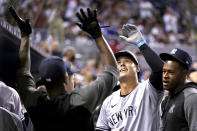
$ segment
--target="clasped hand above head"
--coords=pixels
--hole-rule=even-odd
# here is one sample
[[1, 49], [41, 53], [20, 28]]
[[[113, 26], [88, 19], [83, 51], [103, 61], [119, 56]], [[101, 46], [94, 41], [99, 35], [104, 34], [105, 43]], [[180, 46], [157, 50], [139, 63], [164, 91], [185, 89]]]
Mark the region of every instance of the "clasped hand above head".
[[82, 10], [81, 8], [79, 13], [78, 11], [76, 15], [79, 20], [79, 21], [80, 22], [76, 23], [82, 30], [87, 32], [88, 33], [95, 39], [101, 36], [102, 35], [101, 31], [100, 26], [97, 19], [97, 11], [95, 10], [93, 10], [89, 8], [87, 8], [87, 12], [84, 12], [83, 8]]
[[32, 33], [32, 29], [30, 24], [30, 20], [28, 19], [23, 20], [23, 19], [18, 16], [14, 8], [12, 7], [13, 6], [9, 7], [9, 10], [12, 16], [19, 27], [21, 32], [22, 37], [27, 36], [28, 36]]
[[139, 43], [144, 41], [145, 42], [144, 38], [143, 38], [142, 34], [136, 26], [131, 24], [125, 24], [124, 26], [123, 24], [122, 31], [123, 35], [120, 35], [120, 38], [124, 39], [126, 41], [131, 44], [135, 44], [138, 45]]

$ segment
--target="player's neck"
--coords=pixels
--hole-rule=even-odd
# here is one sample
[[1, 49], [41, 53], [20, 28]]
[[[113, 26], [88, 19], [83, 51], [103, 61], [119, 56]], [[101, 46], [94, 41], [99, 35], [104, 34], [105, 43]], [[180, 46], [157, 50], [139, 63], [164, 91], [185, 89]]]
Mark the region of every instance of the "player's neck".
[[138, 85], [138, 81], [136, 78], [135, 80], [121, 81], [120, 81], [121, 95], [126, 95], [133, 91], [136, 87]]
[[48, 98], [51, 99], [52, 99], [60, 93], [65, 91], [65, 88], [63, 87], [57, 87], [59, 88], [49, 89], [47, 90]]

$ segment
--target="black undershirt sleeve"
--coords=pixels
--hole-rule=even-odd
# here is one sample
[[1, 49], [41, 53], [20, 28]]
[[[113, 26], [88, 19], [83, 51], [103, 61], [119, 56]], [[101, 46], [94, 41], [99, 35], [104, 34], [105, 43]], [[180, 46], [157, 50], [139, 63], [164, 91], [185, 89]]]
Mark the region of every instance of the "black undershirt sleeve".
[[145, 44], [140, 47], [139, 48], [144, 57], [146, 61], [150, 67], [152, 71], [149, 79], [151, 84], [154, 85], [152, 86], [158, 90], [162, 90], [163, 89], [162, 82], [162, 70], [164, 63], [156, 53], [157, 52], [155, 52], [146, 44]]

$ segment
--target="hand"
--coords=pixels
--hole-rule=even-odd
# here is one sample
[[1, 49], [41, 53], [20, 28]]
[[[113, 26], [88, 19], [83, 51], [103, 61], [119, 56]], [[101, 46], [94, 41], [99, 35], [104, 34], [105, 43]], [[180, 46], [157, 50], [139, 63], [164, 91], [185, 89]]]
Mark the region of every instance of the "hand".
[[123, 25], [122, 29], [123, 35], [120, 36], [120, 38], [121, 38], [128, 42], [128, 43], [135, 44], [138, 46], [138, 43], [139, 45], [142, 41], [144, 45], [145, 42], [146, 44], [146, 42], [143, 37], [141, 33], [137, 28], [135, 25], [127, 24], [125, 25]]
[[86, 15], [83, 9], [80, 9], [80, 13], [79, 11], [76, 15], [80, 22], [76, 24], [80, 27], [80, 28], [88, 33], [95, 39], [102, 36], [101, 30], [99, 25], [98, 23], [96, 10], [92, 10], [88, 8], [87, 9]]
[[21, 36], [24, 37], [24, 36], [28, 36], [32, 33], [32, 29], [30, 23], [29, 24], [29, 19], [24, 20], [18, 16], [16, 12], [15, 13], [15, 9], [11, 6], [10, 8], [9, 6], [9, 10], [16, 23], [17, 23], [19, 27], [21, 32]]

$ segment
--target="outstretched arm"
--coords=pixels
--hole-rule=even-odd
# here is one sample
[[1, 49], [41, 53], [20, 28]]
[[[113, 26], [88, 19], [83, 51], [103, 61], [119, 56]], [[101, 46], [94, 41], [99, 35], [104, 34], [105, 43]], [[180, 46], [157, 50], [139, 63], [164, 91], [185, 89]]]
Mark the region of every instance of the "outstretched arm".
[[163, 90], [162, 79], [162, 74], [163, 62], [160, 58], [147, 44], [143, 44], [143, 45], [139, 47], [139, 48], [145, 59], [148, 64], [152, 70], [152, 72], [149, 79], [151, 84], [153, 85], [153, 87], [159, 90]]
[[102, 34], [101, 29], [98, 22], [97, 17], [96, 10], [92, 10], [88, 8], [86, 14], [83, 9], [81, 9], [79, 10], [81, 11], [76, 14], [80, 22], [81, 23], [77, 23], [77, 24], [80, 28], [88, 33], [93, 37], [100, 52], [101, 61], [104, 66], [107, 65], [113, 66], [113, 67], [117, 68], [117, 64], [115, 58], [111, 49], [109, 46], [109, 45]]
[[110, 48], [107, 43], [107, 42], [102, 35], [100, 27], [97, 20], [96, 14], [96, 10], [93, 11], [89, 9], [87, 9], [87, 13], [85, 15], [85, 13], [81, 8], [80, 13], [77, 13], [77, 16], [80, 22], [78, 25], [81, 29], [87, 32], [93, 37], [100, 52], [100, 54], [101, 60], [104, 66], [104, 71], [99, 75], [95, 81], [90, 84], [86, 85], [85, 87], [79, 88], [73, 91], [71, 95], [71, 104], [74, 106], [78, 106], [80, 105], [85, 107], [91, 112], [100, 104], [101, 104], [106, 97], [110, 94], [113, 88], [116, 84], [118, 80], [119, 74], [116, 61], [111, 49]]
[[160, 58], [146, 43], [146, 42], [141, 33], [137, 28], [135, 25], [127, 24], [125, 25], [123, 25], [122, 31], [123, 29], [124, 36], [120, 36], [121, 38], [125, 40], [129, 43], [134, 44], [137, 46], [138, 46], [146, 61], [152, 70], [152, 72], [150, 78], [150, 82], [156, 89], [161, 90], [163, 89], [162, 84], [162, 74], [163, 62]]
[[24, 101], [27, 101], [29, 96], [37, 89], [33, 88], [35, 87], [35, 83], [32, 76], [31, 77], [30, 68], [31, 63], [30, 54], [30, 50], [29, 35], [30, 35], [32, 31], [31, 27], [29, 23], [29, 20], [24, 20], [19, 17], [12, 6], [11, 8], [10, 6], [9, 10], [12, 16], [16, 22], [17, 24], [20, 29], [21, 33], [21, 42], [19, 52], [19, 63], [20, 69], [18, 79], [19, 93], [25, 105], [26, 105], [26, 102]]
[[31, 34], [32, 30], [28, 19], [24, 20], [19, 17], [15, 11], [16, 10], [12, 7], [10, 7], [9, 10], [12, 16], [20, 29], [21, 33], [21, 43], [19, 51], [19, 58], [20, 64], [20, 68], [22, 68], [28, 71], [30, 71], [30, 52], [29, 35]]

